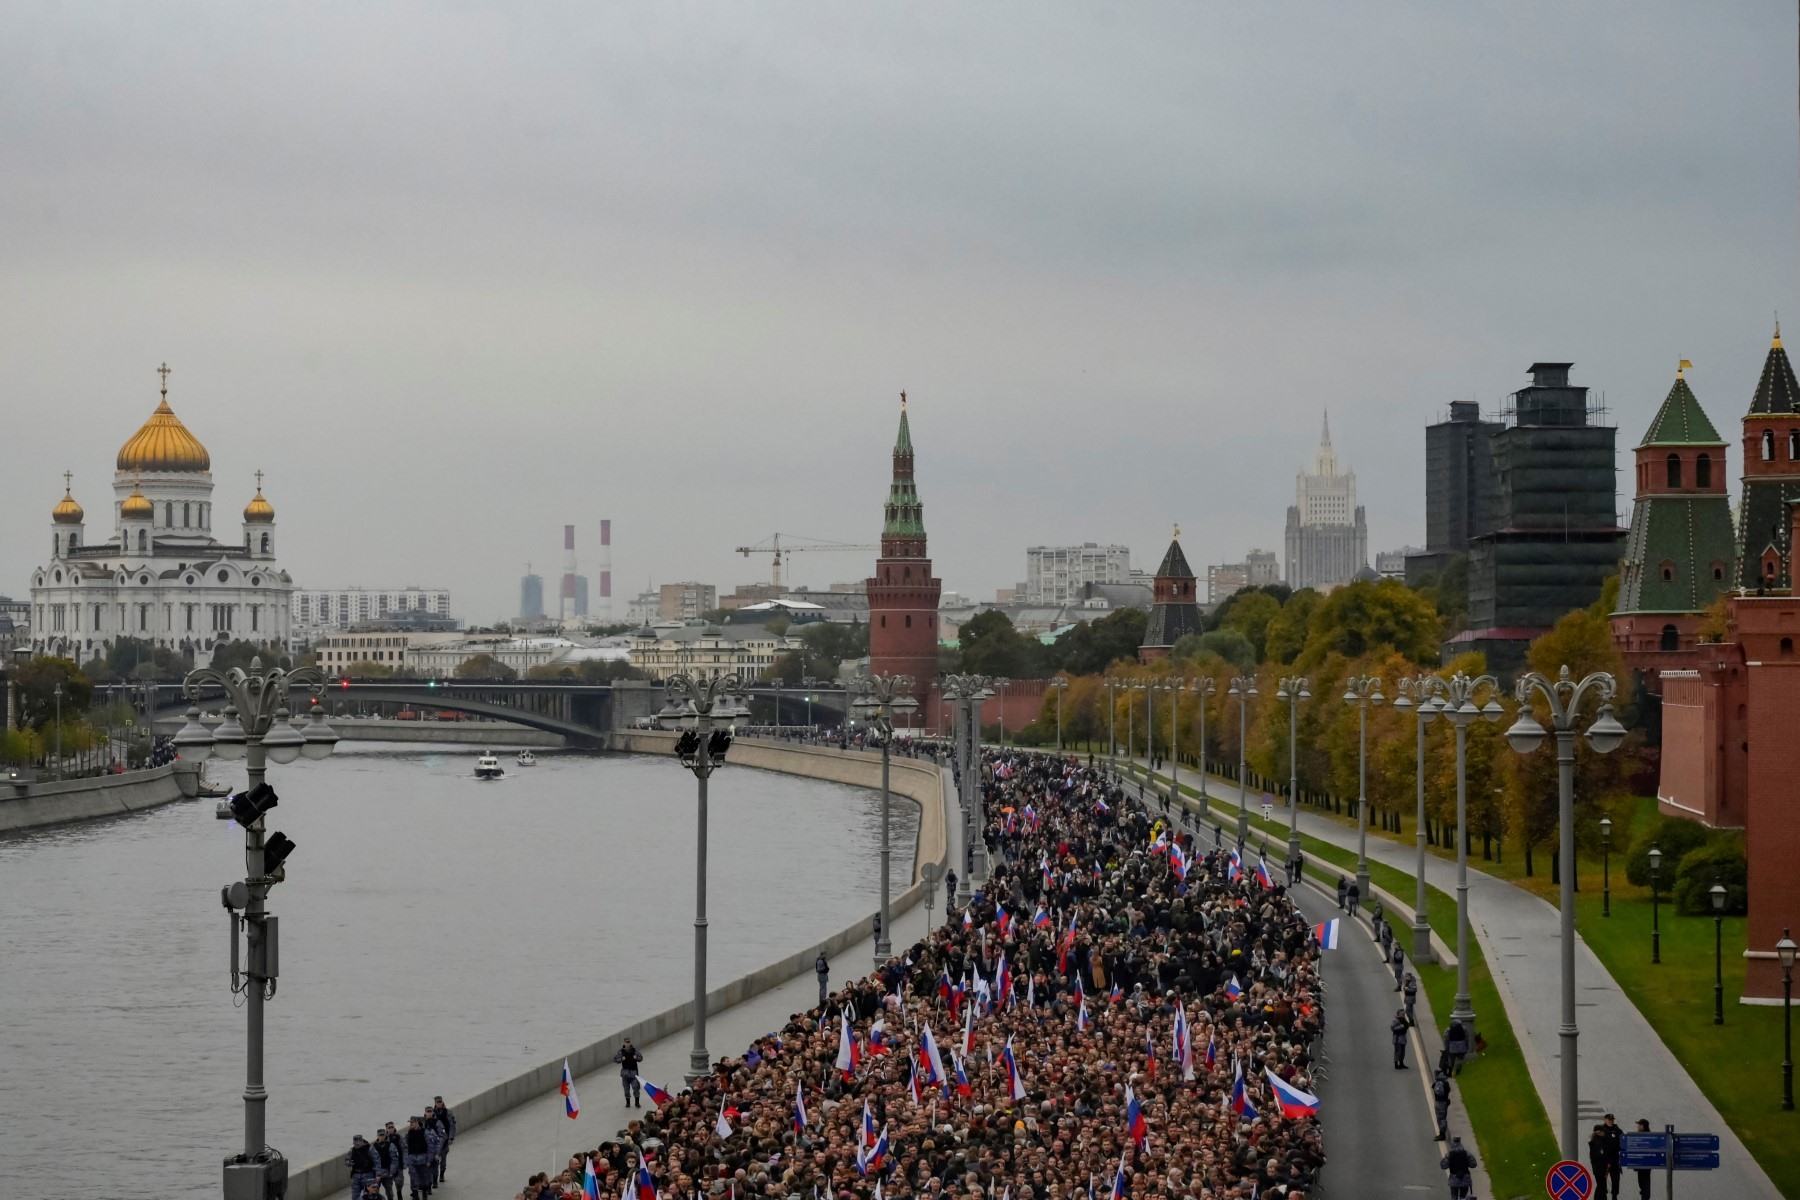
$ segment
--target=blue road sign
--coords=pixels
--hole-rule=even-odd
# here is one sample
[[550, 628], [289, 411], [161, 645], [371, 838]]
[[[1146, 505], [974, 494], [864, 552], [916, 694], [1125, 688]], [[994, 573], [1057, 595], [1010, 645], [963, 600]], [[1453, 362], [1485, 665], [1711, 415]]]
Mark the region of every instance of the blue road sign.
[[1717, 1169], [1720, 1165], [1720, 1137], [1710, 1134], [1674, 1133], [1673, 1138], [1673, 1168], [1679, 1170], [1706, 1170]]
[[1573, 1160], [1563, 1160], [1553, 1165], [1547, 1173], [1545, 1184], [1547, 1193], [1551, 1200], [1588, 1200], [1594, 1191], [1593, 1179], [1587, 1167]]
[[1665, 1169], [1668, 1164], [1668, 1139], [1666, 1134], [1649, 1132], [1628, 1132], [1623, 1135], [1621, 1153], [1621, 1166], [1625, 1169]]

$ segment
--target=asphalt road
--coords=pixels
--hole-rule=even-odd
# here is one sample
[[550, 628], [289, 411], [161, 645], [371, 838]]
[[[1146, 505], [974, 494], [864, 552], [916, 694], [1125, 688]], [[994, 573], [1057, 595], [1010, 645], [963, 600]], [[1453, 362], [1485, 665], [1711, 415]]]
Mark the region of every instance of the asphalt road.
[[[1416, 1039], [1407, 1052], [1408, 1071], [1394, 1070], [1389, 1025], [1401, 1001], [1392, 976], [1364, 924], [1346, 919], [1341, 926], [1339, 950], [1325, 952], [1323, 970], [1327, 985], [1324, 1049], [1330, 1060], [1327, 1079], [1318, 1086], [1328, 1159], [1322, 1182], [1325, 1200], [1394, 1200], [1407, 1197], [1448, 1196], [1424, 1075], [1420, 1075]], [[1333, 902], [1308, 886], [1295, 892], [1300, 908], [1315, 922], [1339, 914]]]

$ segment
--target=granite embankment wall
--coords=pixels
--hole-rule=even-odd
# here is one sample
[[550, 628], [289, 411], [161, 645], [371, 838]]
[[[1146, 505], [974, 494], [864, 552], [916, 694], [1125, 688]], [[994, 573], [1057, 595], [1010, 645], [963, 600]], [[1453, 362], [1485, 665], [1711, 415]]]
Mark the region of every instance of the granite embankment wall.
[[[890, 907], [896, 916], [921, 903], [929, 886], [920, 876], [924, 863], [944, 864], [948, 856], [948, 807], [955, 802], [946, 776], [934, 762], [897, 758], [890, 761], [890, 793], [919, 805], [919, 833], [908, 887], [894, 897]], [[730, 769], [758, 768], [869, 789], [880, 787], [880, 755], [742, 738], [730, 750]], [[867, 911], [831, 936], [796, 949], [793, 953], [708, 992], [707, 1011], [713, 1015], [779, 986], [810, 970], [819, 952], [835, 957], [867, 938], [874, 911]], [[465, 1130], [526, 1103], [539, 1101], [556, 1089], [564, 1056], [560, 1056], [451, 1105], [461, 1130]], [[689, 1000], [606, 1035], [566, 1055], [572, 1071], [579, 1077], [607, 1065], [624, 1038], [643, 1046], [684, 1030], [693, 1024], [693, 1004]], [[350, 1180], [341, 1155], [294, 1169], [287, 1194], [295, 1200], [316, 1200], [345, 1193]], [[631, 753], [671, 754], [676, 735], [654, 732], [614, 735], [613, 749]]]
[[149, 809], [198, 795], [198, 773], [196, 765], [178, 762], [154, 768], [115, 775], [56, 781], [30, 779], [14, 775], [0, 776], [0, 833], [96, 819]]
[[497, 748], [559, 748], [567, 743], [560, 734], [502, 722], [480, 721], [400, 721], [383, 719], [379, 720], [333, 720], [332, 727], [343, 740], [406, 743], [452, 743]]

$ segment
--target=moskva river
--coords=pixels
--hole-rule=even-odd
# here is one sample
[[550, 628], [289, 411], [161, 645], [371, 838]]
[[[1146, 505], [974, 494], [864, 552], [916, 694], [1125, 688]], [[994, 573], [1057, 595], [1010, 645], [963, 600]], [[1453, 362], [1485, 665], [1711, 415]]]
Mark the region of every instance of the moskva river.
[[[459, 1098], [690, 996], [696, 817], [693, 778], [670, 759], [539, 753], [538, 764], [486, 783], [472, 778], [476, 750], [344, 743], [330, 760], [270, 768], [280, 800], [268, 823], [298, 843], [269, 907], [281, 919], [279, 988], [267, 1011], [268, 1140], [298, 1166], [347, 1147], [350, 1134], [417, 1111], [434, 1093]], [[218, 891], [243, 871], [242, 831], [204, 800], [104, 821], [0, 838], [0, 1197], [216, 1197], [222, 1159], [241, 1142], [245, 1019], [228, 983], [228, 926]], [[797, 949], [876, 907], [879, 794], [730, 766], [711, 778], [709, 903], [712, 986]], [[895, 892], [906, 876], [918, 825], [914, 806], [898, 800], [893, 807]], [[241, 785], [242, 765], [214, 764], [213, 776]]]

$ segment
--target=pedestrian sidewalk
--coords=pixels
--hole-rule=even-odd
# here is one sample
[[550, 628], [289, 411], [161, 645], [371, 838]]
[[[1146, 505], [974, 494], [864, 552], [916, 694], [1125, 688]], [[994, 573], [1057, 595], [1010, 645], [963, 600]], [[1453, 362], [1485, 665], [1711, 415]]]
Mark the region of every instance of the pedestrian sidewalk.
[[[1579, 1127], [1584, 1131], [1610, 1110], [1627, 1129], [1638, 1117], [1648, 1117], [1654, 1129], [1670, 1122], [1683, 1131], [1717, 1133], [1721, 1140], [1721, 1168], [1704, 1179], [1707, 1195], [1778, 1198], [1771, 1180], [1578, 934], [1576, 964], [1580, 1066]], [[1560, 1127], [1560, 923], [1557, 908], [1527, 891], [1470, 867], [1470, 930], [1478, 941], [1554, 1131]], [[1297, 821], [1302, 834], [1348, 850], [1356, 850], [1357, 830], [1302, 806]], [[1413, 878], [1416, 850], [1381, 837], [1369, 837], [1367, 857]], [[1426, 882], [1448, 895], [1454, 896], [1456, 863], [1427, 854]], [[1235, 818], [1237, 783], [1208, 775], [1209, 801]], [[1252, 792], [1250, 802], [1253, 817], [1264, 800], [1273, 800], [1273, 819], [1286, 824], [1291, 814], [1284, 797]], [[1192, 769], [1180, 773], [1182, 787], [1197, 786], [1198, 776]], [[1196, 808], [1197, 798], [1183, 793], [1182, 805]], [[1152, 776], [1167, 789], [1167, 771]], [[1147, 764], [1140, 757], [1130, 761], [1142, 772]]]

